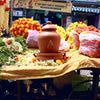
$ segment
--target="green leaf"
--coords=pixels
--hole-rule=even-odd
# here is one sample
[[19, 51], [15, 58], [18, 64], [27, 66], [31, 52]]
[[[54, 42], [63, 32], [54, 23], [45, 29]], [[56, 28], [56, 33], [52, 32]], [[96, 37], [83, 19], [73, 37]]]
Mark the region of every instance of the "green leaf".
[[5, 44], [1, 38], [0, 39], [0, 46], [4, 46]]

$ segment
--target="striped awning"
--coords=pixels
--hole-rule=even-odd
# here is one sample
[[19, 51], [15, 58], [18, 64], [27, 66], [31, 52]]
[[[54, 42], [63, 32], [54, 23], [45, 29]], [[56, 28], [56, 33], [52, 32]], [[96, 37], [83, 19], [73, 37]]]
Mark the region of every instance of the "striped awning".
[[73, 5], [72, 10], [72, 11], [76, 11], [83, 12], [95, 13], [99, 14], [100, 13], [100, 9], [95, 8], [91, 8], [81, 7], [74, 7]]

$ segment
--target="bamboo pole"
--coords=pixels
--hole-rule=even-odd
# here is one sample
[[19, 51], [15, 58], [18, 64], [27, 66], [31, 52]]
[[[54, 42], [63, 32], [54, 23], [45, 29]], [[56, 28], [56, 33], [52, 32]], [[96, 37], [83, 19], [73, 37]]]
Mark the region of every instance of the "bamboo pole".
[[3, 27], [4, 19], [4, 13], [5, 13], [4, 9], [5, 9], [4, 5], [0, 5], [0, 28]]
[[[4, 11], [4, 18], [3, 25], [5, 29], [8, 29], [9, 15], [9, 11]], [[6, 0], [6, 2], [4, 6], [6, 7], [4, 8], [9, 7], [9, 0]]]

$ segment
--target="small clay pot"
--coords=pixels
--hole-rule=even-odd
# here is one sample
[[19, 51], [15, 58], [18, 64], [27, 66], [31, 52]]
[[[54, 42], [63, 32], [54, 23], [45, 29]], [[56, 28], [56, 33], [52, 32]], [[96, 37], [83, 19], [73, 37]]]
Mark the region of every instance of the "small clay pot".
[[57, 32], [56, 34], [56, 30], [57, 28], [56, 27], [52, 25], [51, 21], [48, 21], [44, 27], [42, 27], [42, 32], [39, 36], [38, 34], [38, 39], [37, 43], [38, 41], [38, 46], [41, 54], [42, 53], [57, 53], [59, 49], [60, 44], [60, 40], [61, 40], [60, 36]]

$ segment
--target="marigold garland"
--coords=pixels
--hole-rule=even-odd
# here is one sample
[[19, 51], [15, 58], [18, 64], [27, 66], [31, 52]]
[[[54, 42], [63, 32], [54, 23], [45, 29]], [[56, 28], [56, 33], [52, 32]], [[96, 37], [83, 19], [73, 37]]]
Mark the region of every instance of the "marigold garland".
[[68, 40], [67, 40], [71, 47], [75, 49], [79, 49], [77, 48], [79, 47], [73, 46], [74, 40], [73, 35], [71, 33], [72, 30], [76, 31], [79, 35], [83, 30], [84, 32], [84, 29], [87, 29], [87, 25], [85, 23], [81, 22], [74, 22], [73, 24], [72, 22], [66, 30], [66, 32]]
[[39, 22], [34, 20], [30, 18], [19, 18], [19, 19], [14, 21], [14, 23], [13, 23], [11, 28], [10, 29], [11, 36], [13, 36], [17, 37], [18, 35], [23, 36], [24, 34], [24, 38], [27, 38], [28, 34], [28, 32], [27, 31], [31, 29], [32, 30], [38, 30], [36, 31], [41, 32], [41, 28]]
[[61, 39], [65, 40], [66, 38], [66, 34], [65, 29], [61, 26], [56, 25], [58, 24], [52, 24], [57, 28], [56, 32], [60, 35]]

